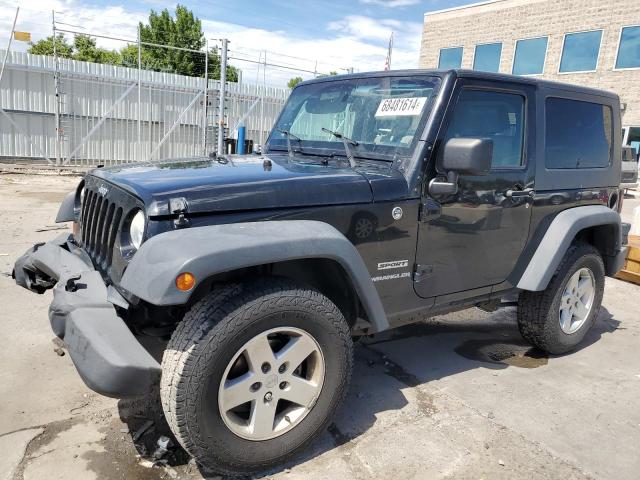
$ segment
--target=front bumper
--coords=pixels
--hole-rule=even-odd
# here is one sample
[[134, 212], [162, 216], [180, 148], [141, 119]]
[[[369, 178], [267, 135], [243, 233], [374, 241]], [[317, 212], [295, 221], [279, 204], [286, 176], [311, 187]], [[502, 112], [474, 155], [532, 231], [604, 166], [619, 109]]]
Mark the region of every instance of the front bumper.
[[72, 235], [63, 234], [50, 242], [34, 246], [16, 261], [13, 274], [17, 284], [40, 294], [53, 285], [54, 298], [49, 309], [49, 317], [54, 333], [64, 341], [74, 364], [84, 382], [93, 390], [104, 395], [118, 398], [142, 395], [149, 392], [153, 383], [158, 379], [161, 371], [159, 363], [148, 353], [117, 314], [113, 304], [109, 300], [109, 289], [85, 252], [74, 243]]

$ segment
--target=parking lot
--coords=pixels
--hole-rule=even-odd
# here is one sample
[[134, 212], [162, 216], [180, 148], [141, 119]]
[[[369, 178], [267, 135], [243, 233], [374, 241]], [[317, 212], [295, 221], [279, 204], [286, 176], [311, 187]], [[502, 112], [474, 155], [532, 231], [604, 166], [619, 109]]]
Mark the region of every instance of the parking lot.
[[[600, 319], [579, 351], [551, 359], [530, 349], [517, 332], [514, 308], [489, 314], [475, 309], [439, 317], [361, 341], [356, 350], [356, 364], [349, 396], [331, 428], [302, 459], [269, 476], [280, 479], [441, 478], [563, 478], [636, 479], [640, 470], [640, 408], [640, 344], [639, 286], [608, 278]], [[0, 248], [0, 297], [3, 331], [0, 382], [0, 479], [112, 479], [201, 478], [202, 474], [175, 445], [155, 464], [151, 461], [159, 435], [167, 433], [154, 408], [141, 401], [119, 401], [94, 394], [83, 385], [64, 349], [54, 343], [47, 315], [51, 292], [39, 297], [16, 286], [9, 275], [15, 258], [35, 242], [50, 240], [63, 231], [53, 222], [60, 200], [78, 181], [77, 177], [17, 175], [0, 175], [1, 221]], [[640, 200], [628, 197], [623, 214], [627, 222]]]

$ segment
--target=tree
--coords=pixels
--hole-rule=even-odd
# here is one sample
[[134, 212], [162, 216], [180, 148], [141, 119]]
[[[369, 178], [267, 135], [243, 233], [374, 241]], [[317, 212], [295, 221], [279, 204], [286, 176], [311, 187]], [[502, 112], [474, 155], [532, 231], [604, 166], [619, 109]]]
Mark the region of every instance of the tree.
[[[54, 55], [54, 36], [50, 36], [35, 43], [31, 42], [29, 44], [28, 53], [36, 55]], [[56, 37], [55, 44], [57, 55], [62, 58], [73, 58], [73, 46], [69, 45], [66, 39], [62, 33], [59, 33]]]
[[303, 81], [303, 78], [299, 76], [291, 78], [288, 82], [286, 86], [290, 89], [294, 89], [293, 88]]
[[[206, 43], [200, 20], [189, 10], [185, 6], [177, 5], [175, 12], [175, 19], [166, 8], [159, 13], [153, 10], [150, 12], [148, 24], [140, 23], [140, 30], [141, 40], [148, 43], [178, 47], [191, 50], [202, 50]], [[159, 71], [167, 71], [190, 76], [203, 76], [205, 72], [205, 63], [203, 54], [196, 52], [146, 45], [142, 45], [143, 68]], [[220, 79], [220, 58], [215, 50], [211, 49], [208, 53], [209, 71], [209, 78]], [[227, 81], [237, 81], [238, 73], [234, 67], [227, 66]]]
[[331, 76], [333, 76], [338, 75], [337, 71], [331, 71], [327, 74], [318, 74], [317, 77], [320, 78]]
[[[142, 41], [151, 44], [164, 45], [181, 48], [185, 50], [143, 44], [140, 51], [142, 68], [157, 71], [162, 71], [191, 76], [203, 77], [205, 72], [205, 54], [203, 50], [206, 43], [200, 20], [184, 6], [178, 4], [173, 17], [166, 8], [159, 13], [151, 10], [147, 24], [140, 23], [140, 35]], [[59, 57], [104, 64], [122, 65], [133, 68], [138, 67], [138, 47], [136, 43], [127, 45], [119, 51], [97, 47], [95, 39], [87, 35], [77, 34], [74, 39], [73, 45], [69, 44], [63, 34], [56, 35], [55, 46]], [[54, 38], [52, 36], [34, 43], [30, 43], [28, 53], [40, 55], [53, 55]], [[211, 49], [206, 54], [208, 58], [209, 79], [220, 79], [221, 60], [217, 50]], [[235, 67], [227, 65], [227, 81], [238, 82], [238, 71]]]
[[122, 63], [122, 55], [118, 52], [114, 50], [109, 50], [97, 47], [95, 39], [85, 35], [75, 35], [73, 47], [74, 51], [73, 57], [75, 60], [91, 62], [104, 64], [121, 65]]

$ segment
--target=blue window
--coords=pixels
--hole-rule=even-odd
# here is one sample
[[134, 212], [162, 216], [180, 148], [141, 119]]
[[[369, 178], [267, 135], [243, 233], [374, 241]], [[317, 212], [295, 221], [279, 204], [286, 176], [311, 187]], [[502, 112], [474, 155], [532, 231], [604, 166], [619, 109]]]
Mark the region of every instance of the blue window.
[[518, 40], [516, 44], [516, 49], [512, 72], [514, 75], [527, 75], [542, 74], [544, 70], [544, 66], [546, 55], [548, 37], [541, 37], [532, 39], [522, 40]]
[[627, 68], [640, 68], [640, 26], [631, 26], [622, 28], [616, 64], [616, 68], [620, 69]]
[[598, 59], [602, 35], [602, 30], [594, 31], [575, 33], [565, 35], [560, 67], [560, 72], [570, 72], [591, 71], [596, 70]]
[[546, 101], [545, 158], [545, 164], [548, 169], [569, 169], [600, 168], [608, 166], [610, 162], [613, 131], [612, 112], [611, 107], [600, 104], [569, 99], [548, 97]]
[[521, 95], [509, 93], [467, 89], [463, 89], [459, 97], [451, 120], [447, 128], [444, 143], [451, 138], [483, 138], [492, 140], [493, 145], [492, 168], [507, 168], [520, 167], [523, 163], [524, 123], [525, 116], [524, 112], [525, 100]]
[[462, 47], [456, 47], [454, 48], [444, 48], [440, 50], [439, 62], [438, 67], [440, 69], [461, 68], [463, 49]]
[[475, 51], [473, 69], [476, 70], [490, 72], [498, 72], [500, 64], [502, 45], [501, 43], [493, 43], [489, 44], [477, 45]]

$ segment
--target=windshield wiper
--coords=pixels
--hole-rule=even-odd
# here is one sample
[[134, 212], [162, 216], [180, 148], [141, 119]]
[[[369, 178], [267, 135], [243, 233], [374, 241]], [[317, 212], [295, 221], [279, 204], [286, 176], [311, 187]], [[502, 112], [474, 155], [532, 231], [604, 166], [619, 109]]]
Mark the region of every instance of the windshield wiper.
[[287, 140], [287, 147], [289, 158], [289, 159], [293, 159], [294, 155], [294, 152], [291, 145], [291, 138], [298, 141], [298, 142], [301, 146], [301, 138], [292, 133], [287, 130], [281, 129], [277, 129], [277, 131], [285, 136]]
[[359, 144], [358, 142], [349, 138], [345, 136], [341, 133], [322, 127], [322, 131], [326, 132], [331, 134], [342, 141], [344, 146], [347, 157], [351, 167], [355, 168], [357, 165], [354, 159], [353, 150], [352, 152], [351, 146], [358, 146]]

